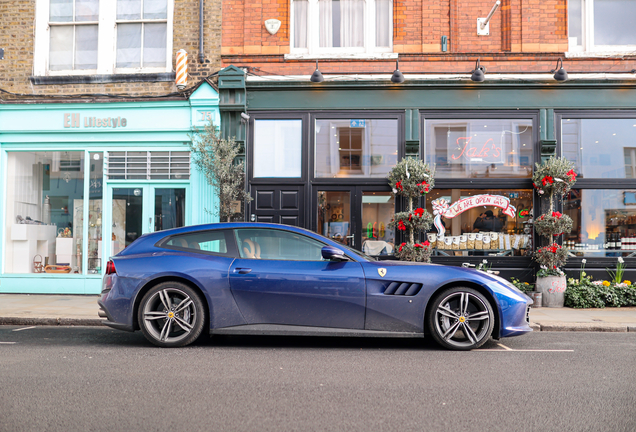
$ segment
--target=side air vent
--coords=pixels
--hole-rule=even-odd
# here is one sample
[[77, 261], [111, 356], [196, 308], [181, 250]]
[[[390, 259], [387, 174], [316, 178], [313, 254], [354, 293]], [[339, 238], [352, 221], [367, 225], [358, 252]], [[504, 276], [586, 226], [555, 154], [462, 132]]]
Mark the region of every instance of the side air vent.
[[394, 295], [413, 296], [417, 294], [422, 289], [422, 284], [412, 283], [392, 282], [387, 288], [384, 293], [386, 295]]

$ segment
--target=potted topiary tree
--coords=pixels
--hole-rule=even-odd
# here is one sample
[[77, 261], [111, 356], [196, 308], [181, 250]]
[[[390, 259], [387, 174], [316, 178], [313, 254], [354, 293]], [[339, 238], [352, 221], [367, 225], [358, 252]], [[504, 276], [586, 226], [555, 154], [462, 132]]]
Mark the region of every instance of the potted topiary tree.
[[396, 247], [394, 254], [399, 259], [404, 261], [425, 262], [430, 262], [430, 256], [432, 252], [432, 247], [428, 241], [421, 242], [415, 242], [415, 236], [416, 232], [429, 230], [433, 220], [432, 215], [422, 208], [414, 208], [414, 204], [418, 198], [430, 192], [434, 186], [434, 170], [418, 159], [405, 158], [394, 167], [389, 174], [388, 179], [394, 196], [402, 196], [406, 198], [408, 207], [407, 211], [396, 213], [388, 227], [408, 233], [407, 240]]
[[571, 231], [573, 223], [571, 218], [555, 210], [555, 200], [560, 200], [569, 191], [576, 181], [576, 175], [573, 163], [564, 158], [551, 157], [540, 165], [538, 163], [533, 176], [533, 184], [540, 197], [549, 200], [549, 207], [547, 211], [534, 219], [535, 231], [548, 241], [543, 241], [544, 246], [537, 249], [534, 254], [534, 259], [540, 266], [537, 276], [536, 290], [542, 293], [543, 306], [550, 307], [563, 307], [566, 284], [566, 278], [562, 268], [566, 264], [568, 257], [568, 249], [559, 244], [560, 236]]

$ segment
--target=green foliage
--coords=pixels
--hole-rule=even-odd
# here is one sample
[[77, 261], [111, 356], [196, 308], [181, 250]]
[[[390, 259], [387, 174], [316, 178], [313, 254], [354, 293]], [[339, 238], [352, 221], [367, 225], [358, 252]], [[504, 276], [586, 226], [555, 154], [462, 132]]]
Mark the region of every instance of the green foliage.
[[388, 180], [394, 196], [405, 196], [408, 201], [408, 211], [396, 213], [388, 228], [395, 228], [399, 231], [408, 232], [408, 242], [402, 243], [395, 251], [395, 256], [404, 261], [429, 262], [432, 249], [427, 240], [423, 243], [415, 243], [415, 231], [426, 231], [430, 228], [433, 218], [424, 208], [413, 209], [414, 201], [419, 197], [428, 193], [434, 186], [434, 170], [418, 159], [404, 158], [392, 169], [388, 176]]
[[403, 243], [398, 246], [394, 254], [398, 258], [403, 261], [422, 262], [429, 262], [432, 251], [432, 247], [428, 241], [421, 243]]
[[434, 187], [434, 170], [430, 168], [428, 164], [424, 164], [420, 159], [404, 158], [389, 172], [388, 180], [394, 194], [412, 198], [417, 198], [430, 192]]
[[236, 201], [248, 202], [253, 200], [245, 190], [245, 176], [244, 165], [242, 161], [237, 163], [236, 159], [240, 151], [239, 146], [234, 139], [225, 139], [221, 138], [215, 126], [210, 122], [205, 127], [203, 131], [195, 129], [188, 145], [190, 149], [193, 163], [205, 176], [208, 184], [215, 186], [215, 193], [219, 200], [219, 207], [216, 212], [221, 221], [231, 221], [233, 217], [241, 216], [241, 213], [233, 212], [232, 203]]
[[568, 279], [567, 287], [565, 293], [565, 306], [573, 308], [593, 308], [616, 307], [625, 307], [636, 306], [636, 288], [628, 281], [620, 283], [611, 283], [608, 281], [592, 281], [591, 277], [584, 277], [580, 279]]
[[[574, 163], [562, 157], [558, 158], [551, 156], [548, 160], [541, 164], [536, 163], [536, 169], [532, 177], [534, 186], [537, 190], [540, 196], [547, 198], [555, 197], [561, 197], [569, 191], [576, 181], [577, 174], [574, 171]], [[550, 210], [553, 210], [552, 205]]]
[[612, 282], [617, 283], [617, 284], [622, 282], [624, 273], [625, 265], [624, 261], [622, 257], [619, 257], [617, 262], [616, 271], [613, 271], [609, 269], [605, 269], [610, 276]]
[[569, 191], [576, 181], [577, 175], [574, 171], [574, 164], [565, 158], [551, 157], [541, 164], [536, 164], [536, 169], [533, 175], [533, 184], [540, 197], [549, 199], [549, 209], [546, 213], [535, 218], [534, 225], [536, 232], [548, 240], [549, 245], [536, 250], [533, 257], [540, 265], [541, 269], [537, 273], [538, 277], [561, 275], [563, 274], [560, 268], [566, 264], [568, 258], [567, 249], [560, 246], [555, 242], [557, 236], [571, 231], [574, 221], [568, 216], [554, 211], [554, 197], [559, 199]]
[[521, 291], [525, 293], [528, 293], [534, 291], [534, 284], [531, 284], [527, 282], [522, 282], [516, 278], [512, 278], [511, 277], [510, 282], [514, 285]]
[[567, 215], [562, 214], [559, 212], [552, 212], [552, 214], [544, 214], [535, 219], [534, 224], [535, 230], [538, 234], [549, 238], [571, 232], [573, 225], [572, 219]]

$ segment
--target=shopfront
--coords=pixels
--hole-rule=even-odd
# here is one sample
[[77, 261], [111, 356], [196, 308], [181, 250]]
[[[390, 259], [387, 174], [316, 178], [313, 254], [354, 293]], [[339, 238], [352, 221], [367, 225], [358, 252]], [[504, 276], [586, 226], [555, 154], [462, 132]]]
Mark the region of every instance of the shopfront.
[[48, 293], [97, 294], [101, 288], [101, 279], [107, 259], [122, 250], [139, 236], [150, 232], [215, 220], [205, 211], [213, 209], [212, 189], [191, 165], [188, 143], [193, 127], [201, 127], [210, 120], [219, 122], [217, 91], [206, 83], [199, 87], [188, 101], [86, 104], [0, 105], [0, 246], [0, 293]]
[[531, 179], [536, 164], [553, 154], [575, 161], [579, 175], [575, 189], [566, 197], [563, 211], [573, 217], [575, 229], [562, 240], [572, 249], [567, 270], [573, 274], [580, 270], [581, 260], [587, 256], [587, 272], [601, 278], [606, 277], [605, 268], [613, 267], [619, 254], [627, 260], [629, 272], [631, 254], [636, 256], [636, 210], [636, 162], [636, 91], [631, 80], [597, 80], [574, 76], [566, 83], [528, 75], [496, 79], [486, 83], [473, 83], [469, 79], [443, 80], [420, 76], [398, 85], [376, 79], [364, 82], [339, 80], [314, 83], [285, 79], [246, 77], [245, 88], [249, 121], [247, 138], [248, 182], [254, 200], [247, 211], [251, 219], [300, 225], [379, 258], [390, 259], [396, 244], [403, 241], [399, 232], [386, 228], [396, 211], [403, 211], [405, 203], [393, 197], [385, 176], [402, 157], [416, 157], [435, 167], [435, 189], [422, 197], [419, 205], [433, 214], [435, 200], [455, 209], [439, 219], [445, 233], [443, 242], [436, 238], [439, 227], [421, 237], [436, 241], [432, 261], [449, 265], [478, 264], [484, 260], [504, 276], [533, 281], [536, 267], [531, 257], [539, 238], [534, 235], [531, 220], [546, 204], [535, 194]]

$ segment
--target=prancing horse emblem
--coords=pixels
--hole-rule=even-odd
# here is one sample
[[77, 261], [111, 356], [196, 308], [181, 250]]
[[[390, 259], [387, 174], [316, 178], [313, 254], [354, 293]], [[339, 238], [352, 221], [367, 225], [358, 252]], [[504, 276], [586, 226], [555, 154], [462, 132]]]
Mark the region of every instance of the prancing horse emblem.
[[387, 271], [385, 268], [380, 268], [379, 267], [378, 272], [381, 277], [384, 277], [386, 275]]

